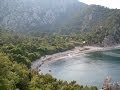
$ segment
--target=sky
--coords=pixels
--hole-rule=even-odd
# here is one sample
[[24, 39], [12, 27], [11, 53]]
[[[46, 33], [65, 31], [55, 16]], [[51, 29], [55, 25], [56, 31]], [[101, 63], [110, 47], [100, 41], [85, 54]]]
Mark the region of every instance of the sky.
[[111, 8], [116, 8], [120, 9], [120, 0], [80, 0], [78, 1], [83, 2], [87, 4], [93, 4], [105, 6]]

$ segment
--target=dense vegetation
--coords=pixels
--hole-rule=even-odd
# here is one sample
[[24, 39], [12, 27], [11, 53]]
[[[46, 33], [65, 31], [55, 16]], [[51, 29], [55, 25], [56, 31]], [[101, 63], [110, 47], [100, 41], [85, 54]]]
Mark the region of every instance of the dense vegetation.
[[118, 9], [110, 9], [102, 6], [96, 5], [89, 5], [82, 3], [77, 0], [59, 0], [61, 1], [55, 0], [35, 0], [37, 1], [29, 0], [10, 0], [12, 1], [7, 0], [4, 0], [0, 1], [0, 26], [6, 28], [6, 29], [10, 29], [16, 31], [28, 33], [33, 34], [36, 36], [36, 34], [41, 33], [45, 33], [49, 34], [54, 33], [65, 35], [76, 34], [80, 34], [83, 36], [82, 34], [87, 32], [86, 36], [88, 36], [89, 37], [85, 37], [87, 41], [88, 44], [101, 44], [102, 46], [115, 45], [120, 43], [120, 10]]
[[50, 36], [46, 35], [39, 37], [35, 37], [25, 34], [27, 35], [23, 35], [15, 32], [7, 31], [2, 31], [0, 38], [1, 37], [0, 41], [1, 40], [0, 44], [1, 46], [1, 50], [9, 55], [10, 58], [14, 60], [17, 60], [18, 63], [23, 63], [27, 65], [28, 67], [32, 61], [35, 60], [40, 57], [48, 54], [51, 54], [64, 51], [70, 49], [74, 48], [74, 46], [78, 43], [73, 41], [72, 37], [65, 36], [51, 35], [53, 36], [49, 35]]
[[[84, 87], [81, 85], [76, 84], [75, 80], [69, 83], [66, 81], [57, 80], [50, 75], [46, 74], [47, 75], [39, 74], [37, 73], [39, 72], [33, 71], [30, 69], [30, 65], [32, 61], [37, 59], [44, 55], [49, 54], [50, 54], [66, 50], [74, 47], [76, 43], [74, 42], [69, 42], [74, 39], [71, 38], [73, 37], [63, 36], [55, 36], [57, 35], [49, 36], [47, 35], [43, 37], [44, 36], [39, 37], [35, 37], [28, 35], [22, 35], [24, 34], [9, 31], [0, 29], [0, 90], [41, 90], [97, 90], [97, 88], [95, 87]], [[51, 40], [53, 41], [50, 41]]]
[[33, 0], [0, 0], [0, 28], [1, 26], [0, 33], [0, 89], [5, 90], [16, 90], [14, 89], [23, 90], [96, 90], [96, 87], [92, 87], [90, 88], [79, 85], [74, 81], [70, 83], [65, 81], [57, 80], [51, 76], [47, 74], [48, 75], [39, 75], [37, 72], [30, 70], [31, 62], [41, 57], [42, 56], [59, 52], [74, 48], [75, 46], [92, 45], [106, 46], [111, 45], [115, 45], [120, 43], [120, 10], [116, 9], [109, 9], [101, 6], [93, 5], [87, 5], [82, 3], [77, 0], [51, 0], [36, 0], [36, 2]]

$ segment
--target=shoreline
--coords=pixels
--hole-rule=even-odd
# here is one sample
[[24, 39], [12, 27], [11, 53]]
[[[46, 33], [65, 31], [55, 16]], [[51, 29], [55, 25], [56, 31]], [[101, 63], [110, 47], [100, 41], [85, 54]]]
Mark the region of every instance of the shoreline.
[[116, 46], [108, 47], [102, 47], [90, 46], [76, 47], [74, 49], [68, 50], [64, 52], [61, 52], [50, 55], [46, 55], [37, 60], [33, 62], [32, 61], [31, 68], [34, 70], [39, 70], [39, 69], [41, 66], [42, 65], [46, 62], [55, 61], [67, 58], [71, 58], [78, 55], [82, 55], [92, 52], [101, 51], [105, 51], [115, 49], [119, 49], [120, 47], [120, 45]]

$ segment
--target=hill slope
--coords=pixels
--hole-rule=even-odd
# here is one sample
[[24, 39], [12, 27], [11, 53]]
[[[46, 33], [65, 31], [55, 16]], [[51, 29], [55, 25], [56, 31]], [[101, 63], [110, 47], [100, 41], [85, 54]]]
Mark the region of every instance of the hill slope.
[[86, 6], [85, 4], [81, 3], [80, 3], [76, 0], [43, 0], [9, 0], [3, 0], [1, 1], [0, 2], [1, 5], [0, 10], [0, 25], [11, 29], [23, 31], [25, 30], [26, 31], [36, 30], [37, 31], [51, 31], [62, 24], [64, 22], [70, 18], [77, 12], [81, 10], [82, 8]]
[[[101, 6], [95, 5], [87, 5], [78, 1], [78, 0], [52, 0], [26, 0], [10, 0], [12, 1], [7, 0], [3, 0], [1, 1], [0, 2], [0, 26], [3, 27], [11, 29], [16, 31], [27, 32], [35, 33], [41, 32], [39, 33], [44, 32], [48, 33], [49, 32], [63, 34], [68, 34], [66, 35], [75, 34], [81, 34], [85, 33], [86, 34], [84, 38], [88, 43], [89, 44], [101, 44], [105, 46], [119, 44], [120, 42], [120, 10], [116, 9], [109, 9]], [[87, 37], [87, 41], [86, 39]]]

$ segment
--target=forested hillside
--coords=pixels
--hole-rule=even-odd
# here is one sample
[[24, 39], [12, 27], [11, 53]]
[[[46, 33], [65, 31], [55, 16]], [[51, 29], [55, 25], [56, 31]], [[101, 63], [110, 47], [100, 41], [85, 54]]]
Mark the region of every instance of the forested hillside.
[[97, 87], [83, 87], [82, 85], [78, 85], [75, 81], [70, 82], [58, 80], [49, 75], [38, 74], [38, 72], [30, 70], [31, 62], [41, 57], [42, 56], [65, 51], [73, 48], [76, 46], [92, 45], [105, 46], [109, 46], [116, 45], [120, 43], [120, 9], [110, 9], [102, 6], [94, 5], [89, 5], [82, 3], [77, 0], [0, 0], [0, 90], [97, 90]]
[[76, 84], [75, 80], [69, 83], [66, 81], [58, 80], [49, 75], [38, 74], [38, 72], [34, 71], [31, 70], [30, 66], [32, 61], [33, 61], [45, 55], [54, 53], [62, 51], [73, 48], [74, 47], [74, 43], [70, 43], [71, 39], [70, 41], [71, 38], [64, 36], [49, 36], [49, 39], [48, 36], [40, 37], [35, 37], [28, 35], [9, 31], [1, 29], [0, 30], [0, 90], [97, 90], [97, 88], [95, 87], [85, 87], [81, 85]]
[[[101, 44], [102, 46], [106, 46], [111, 45], [109, 46], [115, 45], [120, 43], [120, 39], [119, 41], [120, 35], [120, 24], [120, 10], [118, 9], [110, 9], [102, 6], [94, 5], [87, 5], [78, 1], [79, 0], [35, 0], [37, 1], [31, 0], [10, 0], [12, 1], [7, 0], [3, 0], [1, 1], [0, 2], [0, 26], [3, 28], [15, 31], [30, 33], [36, 35], [36, 34], [40, 35], [40, 33], [54, 33], [66, 35], [80, 34], [84, 36], [83, 33], [87, 34], [86, 36], [88, 44]], [[88, 39], [90, 39], [89, 43], [88, 40]]]
[[67, 34], [72, 33], [77, 34], [75, 33], [79, 34], [78, 33], [82, 35], [83, 36], [85, 35], [84, 39], [86, 39], [89, 45], [90, 44], [98, 44], [104, 46], [110, 46], [115, 45], [120, 43], [120, 10], [118, 9], [109, 9], [101, 6], [95, 5], [91, 5], [84, 9], [85, 10], [81, 13], [79, 13], [63, 26], [62, 29], [60, 28], [62, 34]]

